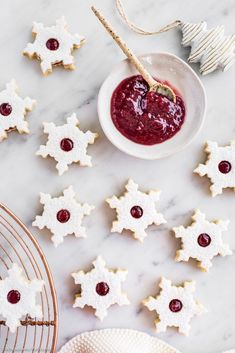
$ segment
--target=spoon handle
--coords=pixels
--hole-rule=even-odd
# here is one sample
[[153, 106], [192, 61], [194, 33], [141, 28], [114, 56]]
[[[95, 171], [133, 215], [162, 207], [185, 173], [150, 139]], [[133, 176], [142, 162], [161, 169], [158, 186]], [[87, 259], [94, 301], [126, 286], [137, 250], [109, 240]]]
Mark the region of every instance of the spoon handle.
[[124, 53], [133, 64], [136, 68], [137, 70], [142, 76], [149, 85], [150, 89], [150, 90], [154, 89], [158, 86], [162, 85], [156, 81], [149, 73], [144, 67], [135, 54], [129, 49], [125, 43], [120, 37], [114, 30], [110, 24], [93, 5], [91, 8], [94, 13], [103, 25], [107, 31], [112, 37], [116, 43], [117, 43]]

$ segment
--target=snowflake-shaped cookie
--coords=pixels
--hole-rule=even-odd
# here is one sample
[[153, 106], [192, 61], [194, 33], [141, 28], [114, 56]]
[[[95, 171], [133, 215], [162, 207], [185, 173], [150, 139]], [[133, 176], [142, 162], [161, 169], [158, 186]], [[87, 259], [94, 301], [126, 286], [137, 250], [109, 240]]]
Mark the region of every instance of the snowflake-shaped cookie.
[[233, 141], [227, 146], [223, 147], [219, 147], [216, 142], [207, 141], [205, 151], [209, 154], [206, 164], [201, 164], [193, 171], [201, 176], [207, 175], [210, 180], [212, 184], [210, 188], [213, 197], [223, 192], [223, 188], [233, 188], [235, 191], [235, 141]]
[[22, 53], [30, 58], [38, 58], [41, 62], [41, 68], [44, 75], [52, 72], [52, 66], [61, 64], [67, 69], [75, 69], [74, 58], [72, 54], [73, 49], [78, 48], [84, 43], [84, 37], [77, 34], [71, 34], [67, 29], [67, 24], [64, 17], [63, 18], [56, 20], [56, 26], [46, 27], [41, 23], [33, 22], [33, 28], [32, 33], [35, 38], [34, 43], [28, 43], [26, 47]]
[[0, 280], [0, 313], [6, 320], [6, 327], [7, 325], [13, 334], [20, 325], [20, 320], [23, 316], [28, 315], [32, 317], [42, 318], [42, 313], [41, 306], [36, 304], [36, 294], [42, 291], [44, 281], [36, 279], [32, 280], [29, 280], [24, 277], [22, 273], [22, 269], [14, 262], [11, 269], [8, 270], [8, 276], [4, 279]]
[[39, 149], [36, 154], [46, 158], [48, 155], [54, 158], [57, 162], [56, 168], [61, 176], [68, 169], [68, 165], [79, 162], [81, 166], [92, 166], [91, 157], [87, 154], [87, 150], [88, 144], [93, 144], [95, 139], [99, 135], [88, 131], [84, 132], [78, 128], [79, 122], [75, 113], [67, 118], [67, 123], [61, 126], [57, 126], [53, 123], [44, 123], [44, 131], [48, 136], [48, 140], [46, 145], [41, 145]]
[[107, 310], [110, 306], [114, 304], [123, 305], [128, 305], [129, 301], [126, 294], [122, 292], [121, 284], [125, 281], [127, 274], [127, 270], [112, 270], [105, 267], [105, 262], [100, 255], [93, 263], [94, 268], [90, 271], [86, 273], [82, 271], [77, 272], [72, 274], [76, 284], [81, 284], [81, 293], [76, 295], [75, 302], [73, 307], [77, 307], [84, 308], [85, 305], [93, 307], [95, 310], [95, 315], [102, 321], [106, 315], [107, 317]]
[[86, 232], [85, 227], [82, 226], [82, 221], [85, 215], [89, 215], [91, 211], [95, 208], [87, 204], [88, 203], [82, 204], [78, 203], [75, 199], [75, 194], [72, 186], [63, 191], [63, 196], [56, 198], [52, 198], [51, 195], [42, 193], [40, 195], [40, 203], [44, 205], [43, 212], [41, 216], [37, 216], [32, 226], [36, 226], [40, 229], [43, 229], [45, 227], [49, 229], [53, 235], [52, 240], [56, 247], [63, 242], [65, 235], [73, 234], [77, 237], [86, 237]]
[[145, 230], [149, 225], [154, 224], [158, 225], [162, 224], [166, 222], [162, 214], [157, 212], [156, 207], [156, 203], [159, 199], [161, 191], [151, 191], [148, 193], [144, 193], [138, 190], [138, 184], [134, 183], [134, 181], [130, 179], [125, 187], [127, 191], [124, 195], [119, 198], [115, 196], [111, 198], [106, 200], [111, 208], [115, 208], [117, 213], [117, 220], [113, 222], [111, 231], [121, 233], [125, 229], [132, 231], [134, 238], [138, 239], [142, 242], [147, 235]]
[[203, 270], [207, 272], [212, 265], [211, 261], [214, 256], [220, 255], [224, 256], [233, 254], [231, 250], [230, 250], [228, 245], [223, 243], [222, 238], [222, 232], [227, 230], [229, 221], [224, 221], [220, 220], [212, 222], [210, 222], [205, 219], [205, 215], [198, 210], [196, 210], [192, 218], [193, 222], [190, 226], [186, 228], [182, 226], [177, 227], [173, 228], [176, 237], [181, 238], [182, 242], [182, 250], [177, 251], [176, 258], [177, 261], [188, 261], [190, 257], [196, 259], [199, 263], [199, 267]]
[[26, 113], [32, 110], [34, 105], [36, 101], [28, 97], [22, 99], [18, 94], [18, 88], [16, 84], [15, 80], [11, 80], [10, 82], [6, 84], [6, 89], [0, 92], [0, 142], [7, 137], [7, 132], [16, 129], [20, 133], [29, 133], [28, 123], [25, 120]]
[[168, 280], [163, 277], [160, 283], [161, 292], [156, 298], [151, 296], [144, 300], [143, 303], [150, 311], [156, 311], [158, 316], [155, 322], [157, 332], [165, 332], [167, 327], [175, 327], [179, 328], [179, 332], [188, 335], [190, 330], [190, 322], [193, 317], [202, 313], [206, 311], [204, 307], [194, 299], [193, 294], [195, 290], [195, 282], [184, 282], [183, 286], [173, 286], [170, 280]]

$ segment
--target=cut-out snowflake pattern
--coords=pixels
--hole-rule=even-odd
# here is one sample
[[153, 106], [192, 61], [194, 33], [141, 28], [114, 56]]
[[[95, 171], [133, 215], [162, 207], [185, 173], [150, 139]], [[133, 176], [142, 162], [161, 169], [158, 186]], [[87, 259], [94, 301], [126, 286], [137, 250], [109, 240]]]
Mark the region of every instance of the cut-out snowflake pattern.
[[162, 214], [157, 212], [156, 207], [156, 203], [160, 197], [160, 191], [150, 191], [149, 193], [145, 193], [138, 190], [138, 184], [134, 183], [134, 181], [130, 179], [125, 187], [127, 191], [124, 195], [119, 198], [115, 196], [106, 200], [110, 206], [112, 208], [116, 209], [117, 215], [117, 220], [113, 222], [111, 231], [121, 233], [124, 229], [129, 230], [134, 233], [133, 234], [134, 237], [142, 242], [147, 235], [146, 228], [152, 224], [160, 225], [166, 222]]
[[188, 335], [190, 330], [190, 322], [193, 317], [201, 314], [206, 311], [204, 307], [194, 299], [193, 294], [195, 291], [195, 282], [184, 282], [183, 286], [173, 286], [170, 280], [168, 280], [163, 277], [159, 285], [161, 289], [160, 294], [156, 297], [151, 296], [144, 300], [143, 303], [150, 311], [157, 311], [157, 320], [155, 321], [156, 329], [158, 333], [166, 331], [167, 327], [175, 327], [179, 329], [179, 332]]
[[233, 254], [228, 245], [223, 243], [222, 236], [222, 232], [227, 230], [229, 221], [224, 221], [220, 220], [212, 222], [207, 221], [204, 214], [198, 210], [196, 210], [192, 218], [193, 222], [190, 226], [186, 227], [181, 226], [173, 228], [176, 238], [181, 238], [182, 244], [182, 250], [177, 251], [176, 258], [177, 261], [187, 261], [191, 258], [195, 259], [199, 262], [199, 266], [203, 271], [208, 271], [212, 265], [211, 259], [218, 255], [227, 256]]
[[36, 294], [41, 292], [43, 288], [44, 282], [43, 280], [33, 279], [34, 280], [29, 280], [25, 278], [20, 267], [14, 262], [12, 266], [8, 271], [8, 277], [0, 280], [0, 313], [6, 321], [6, 327], [7, 325], [13, 334], [20, 325], [21, 325], [20, 321], [24, 316], [29, 315], [36, 318], [36, 317], [40, 319], [42, 316], [42, 311], [41, 306], [36, 304]]
[[25, 120], [26, 113], [32, 110], [36, 102], [36, 101], [28, 97], [22, 99], [18, 94], [18, 88], [16, 84], [15, 80], [11, 80], [10, 82], [6, 84], [6, 89], [0, 92], [0, 142], [7, 137], [7, 132], [16, 129], [20, 134], [25, 133], [29, 133], [28, 123]]
[[121, 284], [126, 280], [127, 271], [118, 269], [116, 270], [112, 270], [105, 267], [105, 262], [100, 255], [93, 263], [94, 268], [90, 271], [86, 273], [84, 271], [80, 271], [72, 274], [76, 284], [81, 285], [81, 293], [76, 295], [75, 302], [73, 306], [74, 307], [84, 308], [85, 305], [90, 306], [95, 309], [95, 315], [102, 321], [106, 315], [107, 317], [107, 309], [111, 306], [115, 304], [121, 305], [128, 305], [129, 301], [126, 294], [122, 292]]
[[41, 216], [37, 216], [32, 226], [36, 226], [40, 229], [43, 229], [45, 227], [50, 230], [53, 235], [52, 240], [56, 247], [63, 242], [65, 235], [73, 234], [77, 237], [86, 237], [86, 232], [85, 227], [82, 226], [82, 222], [85, 215], [89, 215], [94, 208], [94, 206], [91, 206], [86, 203], [82, 204], [78, 203], [75, 199], [75, 194], [72, 185], [63, 191], [63, 196], [52, 198], [50, 194], [40, 193], [40, 202], [44, 207], [43, 212]]
[[213, 197], [217, 195], [222, 193], [224, 188], [232, 188], [235, 192], [235, 141], [232, 141], [229, 146], [222, 147], [218, 146], [217, 142], [207, 141], [205, 150], [208, 154], [207, 160], [205, 164], [201, 164], [193, 171], [201, 176], [207, 175], [210, 180], [212, 184], [210, 188]]
[[72, 54], [73, 49], [78, 48], [85, 42], [84, 38], [78, 34], [71, 34], [67, 29], [67, 24], [64, 16], [56, 21], [56, 26], [46, 27], [41, 23], [33, 22], [33, 28], [32, 33], [35, 39], [33, 43], [28, 43], [26, 47], [22, 53], [32, 59], [35, 58], [39, 59], [41, 62], [41, 69], [44, 75], [52, 72], [52, 67], [55, 65], [62, 65], [66, 69], [75, 69], [74, 58]]
[[48, 135], [48, 139], [46, 145], [41, 145], [39, 149], [35, 154], [46, 158], [48, 155], [55, 159], [57, 163], [56, 167], [58, 171], [59, 175], [61, 175], [68, 170], [68, 166], [73, 163], [78, 163], [82, 166], [92, 166], [91, 157], [87, 153], [87, 149], [89, 144], [93, 144], [98, 135], [89, 131], [84, 132], [78, 127], [79, 123], [75, 113], [67, 118], [67, 123], [61, 126], [57, 126], [53, 123], [44, 123], [44, 133]]
[[182, 23], [181, 28], [183, 36], [182, 41], [182, 46], [191, 46], [191, 52], [188, 60], [191, 63], [200, 62], [200, 72], [204, 75], [211, 73], [217, 69], [221, 69], [222, 71], [226, 71], [232, 66], [235, 61], [235, 34], [229, 36], [225, 36], [225, 30], [223, 25], [211, 29], [207, 29], [207, 23], [205, 22], [195, 24], [191, 23]]

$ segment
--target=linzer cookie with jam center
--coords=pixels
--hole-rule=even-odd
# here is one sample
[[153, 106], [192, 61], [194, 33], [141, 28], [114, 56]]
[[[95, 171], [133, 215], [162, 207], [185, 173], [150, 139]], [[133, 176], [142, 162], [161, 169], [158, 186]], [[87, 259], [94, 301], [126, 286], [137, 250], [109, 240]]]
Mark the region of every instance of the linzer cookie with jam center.
[[149, 193], [145, 193], [138, 190], [138, 184], [134, 183], [134, 181], [130, 179], [125, 187], [127, 191], [124, 195], [119, 198], [115, 196], [106, 200], [110, 207], [116, 209], [117, 216], [117, 220], [113, 222], [111, 231], [114, 232], [122, 233], [123, 230], [130, 230], [133, 234], [134, 237], [142, 242], [147, 235], [146, 230], [147, 227], [153, 224], [159, 225], [166, 222], [162, 214], [157, 212], [156, 207], [156, 203], [160, 197], [160, 191], [150, 191]]
[[233, 254], [228, 245], [223, 243], [222, 236], [222, 232], [227, 230], [229, 222], [228, 220], [224, 221], [220, 220], [212, 222], [207, 221], [204, 214], [198, 210], [196, 210], [192, 218], [193, 222], [190, 226], [186, 227], [181, 226], [173, 228], [176, 238], [181, 238], [182, 244], [182, 249], [177, 251], [176, 256], [176, 261], [187, 261], [191, 258], [198, 260], [198, 266], [204, 271], [208, 271], [212, 265], [211, 261], [215, 256], [219, 255], [224, 256]]
[[86, 237], [86, 229], [82, 225], [82, 221], [85, 216], [90, 214], [94, 207], [87, 204], [88, 203], [82, 204], [78, 203], [75, 199], [75, 193], [72, 186], [64, 190], [62, 196], [56, 198], [52, 198], [51, 195], [42, 193], [40, 195], [40, 203], [44, 205], [43, 212], [41, 216], [37, 216], [32, 225], [42, 229], [45, 227], [50, 230], [53, 235], [52, 240], [55, 246], [56, 247], [63, 242], [65, 235], [73, 234], [77, 237]]
[[12, 130], [17, 130], [20, 134], [25, 133], [29, 133], [29, 129], [27, 121], [25, 119], [26, 114], [32, 110], [36, 102], [36, 101], [28, 97], [22, 99], [18, 94], [18, 88], [16, 84], [15, 80], [11, 80], [10, 82], [6, 84], [6, 88], [0, 92], [0, 141], [1, 141], [7, 138], [7, 133]]
[[218, 146], [217, 142], [207, 141], [205, 150], [208, 154], [207, 160], [205, 164], [201, 164], [193, 171], [201, 176], [207, 175], [213, 185], [209, 186], [213, 197], [217, 195], [222, 193], [224, 188], [232, 188], [235, 192], [235, 141], [232, 141], [229, 146], [222, 147]]
[[128, 271], [119, 269], [113, 270], [106, 268], [105, 262], [99, 255], [93, 263], [94, 268], [90, 271], [86, 273], [83, 271], [79, 271], [71, 274], [75, 281], [75, 284], [79, 284], [81, 287], [81, 292], [75, 296], [75, 302], [73, 306], [74, 307], [84, 308], [86, 306], [90, 306], [95, 309], [95, 314], [101, 321], [106, 317], [108, 313], [107, 311], [109, 307], [115, 304], [121, 305], [128, 305], [129, 301], [126, 294], [122, 292], [121, 284], [126, 280], [127, 272]]
[[61, 175], [68, 170], [68, 166], [73, 163], [78, 163], [82, 166], [92, 166], [91, 157], [87, 153], [87, 148], [89, 144], [93, 144], [98, 135], [89, 131], [83, 132], [79, 127], [79, 122], [75, 114], [73, 114], [67, 118], [67, 123], [61, 126], [57, 126], [53, 123], [44, 123], [44, 132], [48, 135], [48, 139], [46, 145], [41, 145], [39, 149], [35, 154], [46, 158], [48, 155], [56, 160], [57, 164], [56, 167], [58, 171], [59, 175]]
[[42, 316], [42, 310], [41, 306], [36, 304], [36, 294], [42, 292], [44, 281], [36, 279], [30, 280], [26, 279], [23, 274], [21, 268], [15, 263], [13, 263], [11, 268], [8, 271], [8, 277], [0, 280], [0, 315], [6, 319], [6, 326], [9, 326], [10, 332], [14, 333], [21, 324], [20, 319], [27, 315], [30, 315], [30, 317], [40, 319]]
[[150, 311], [157, 311], [157, 318], [155, 322], [156, 328], [158, 333], [166, 331], [167, 327], [175, 327], [179, 329], [179, 332], [188, 335], [190, 330], [190, 322], [193, 317], [201, 314], [205, 312], [206, 310], [199, 302], [195, 300], [193, 294], [195, 290], [195, 282], [184, 282], [183, 286], [176, 286], [172, 285], [171, 281], [163, 277], [162, 277], [159, 285], [161, 289], [160, 294], [156, 297], [151, 296], [144, 300], [143, 303]]
[[32, 33], [35, 39], [33, 43], [28, 43], [25, 49], [22, 53], [32, 59], [36, 58], [41, 61], [41, 69], [44, 75], [46, 75], [52, 72], [52, 67], [56, 65], [63, 65], [64, 69], [69, 69], [71, 70], [75, 68], [74, 62], [74, 58], [72, 54], [73, 50], [80, 47], [85, 41], [84, 37], [77, 34], [71, 34], [67, 29], [67, 25], [66, 21], [64, 17], [57, 20], [55, 26], [46, 27], [41, 23], [33, 22], [33, 28]]

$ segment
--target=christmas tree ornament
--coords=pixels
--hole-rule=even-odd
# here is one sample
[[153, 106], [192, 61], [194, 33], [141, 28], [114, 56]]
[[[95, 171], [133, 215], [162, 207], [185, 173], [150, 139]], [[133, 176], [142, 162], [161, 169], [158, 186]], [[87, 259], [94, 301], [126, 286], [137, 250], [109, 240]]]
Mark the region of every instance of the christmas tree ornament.
[[125, 13], [121, 0], [116, 0], [116, 4], [120, 15], [130, 28], [135, 32], [142, 35], [153, 35], [162, 33], [178, 27], [182, 33], [182, 46], [186, 47], [191, 46], [191, 52], [188, 59], [189, 63], [200, 63], [200, 71], [203, 76], [219, 69], [226, 71], [230, 68], [235, 61], [235, 34], [225, 36], [225, 29], [223, 25], [216, 26], [215, 28], [209, 29], [207, 27], [207, 23], [204, 21], [196, 24], [184, 22], [177, 20], [162, 28], [156, 31], [147, 31], [137, 26], [131, 22]]

